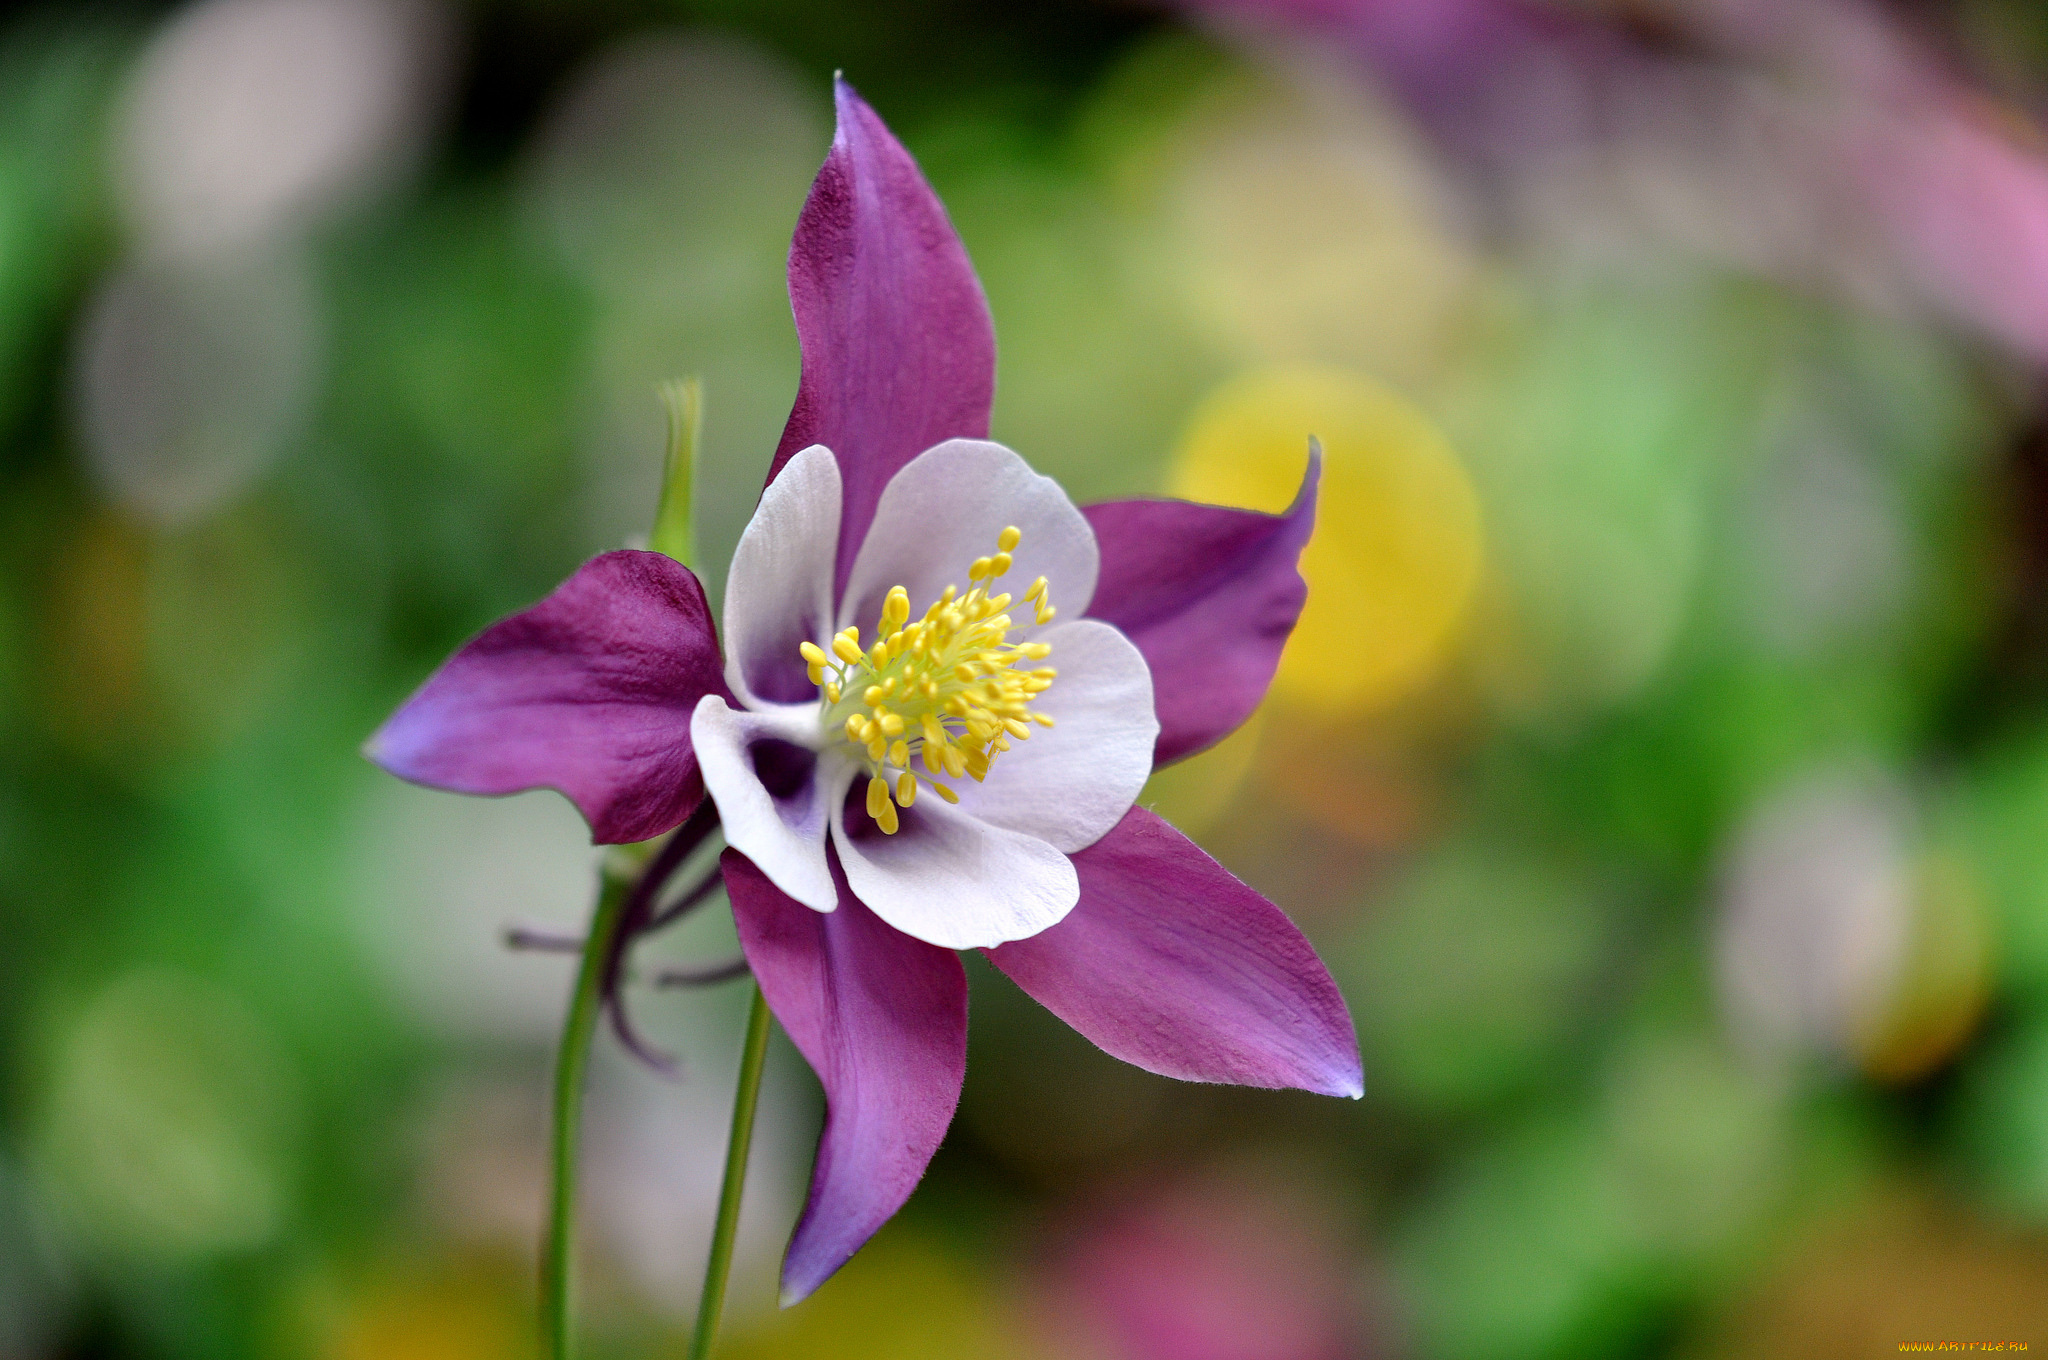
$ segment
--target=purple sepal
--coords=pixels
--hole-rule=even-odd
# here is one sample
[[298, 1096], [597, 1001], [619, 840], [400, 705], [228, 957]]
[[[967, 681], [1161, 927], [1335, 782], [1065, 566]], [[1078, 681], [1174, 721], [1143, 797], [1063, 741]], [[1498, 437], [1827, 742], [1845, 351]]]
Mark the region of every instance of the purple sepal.
[[1155, 749], [1155, 765], [1167, 764], [1214, 744], [1246, 720], [1264, 696], [1308, 594], [1297, 560], [1313, 529], [1321, 456], [1312, 443], [1308, 468], [1293, 504], [1279, 515], [1160, 499], [1111, 502], [1083, 508], [1101, 548], [1100, 578], [1088, 615], [1115, 625], [1136, 644], [1151, 669], [1160, 732]]
[[683, 821], [705, 795], [689, 733], [694, 707], [706, 693], [726, 694], [716, 633], [699, 581], [687, 568], [659, 552], [619, 551], [593, 558], [541, 602], [488, 628], [456, 653], [413, 694], [371, 739], [364, 752], [383, 768], [412, 782], [468, 794], [501, 795], [538, 787], [557, 788], [578, 807], [599, 844], [636, 842], [661, 834]]
[[987, 303], [963, 245], [915, 162], [878, 117], [843, 80], [835, 83], [838, 122], [834, 142], [801, 212], [788, 260], [788, 286], [802, 353], [800, 388], [770, 469], [770, 482], [794, 453], [814, 444], [826, 445], [838, 460], [844, 483], [834, 593], [842, 589], [886, 483], [911, 458], [948, 438], [986, 438], [994, 389], [996, 343]]
[[779, 892], [744, 855], [728, 848], [720, 859], [741, 944], [769, 1006], [824, 1086], [827, 1108], [807, 1202], [783, 1260], [782, 1299], [785, 1306], [801, 1301], [841, 1267], [908, 1198], [944, 1136], [958, 1103], [965, 1066], [968, 986], [958, 956], [890, 928], [851, 895], [834, 859], [840, 905], [831, 913], [816, 912]]
[[987, 956], [1029, 994], [1109, 1054], [1155, 1073], [1183, 1079], [1359, 1097], [1364, 1087], [1355, 1030], [1344, 1000], [1310, 943], [1275, 905], [1237, 879], [1157, 815], [1134, 807], [1108, 836], [1073, 857], [1081, 882], [1080, 902], [1064, 920], [1031, 938], [994, 947]]

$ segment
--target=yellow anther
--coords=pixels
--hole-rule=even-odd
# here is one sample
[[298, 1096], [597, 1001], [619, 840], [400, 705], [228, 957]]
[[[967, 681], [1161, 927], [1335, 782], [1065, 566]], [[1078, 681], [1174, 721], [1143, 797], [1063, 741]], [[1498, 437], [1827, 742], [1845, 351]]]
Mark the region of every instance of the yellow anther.
[[[896, 808], [912, 806], [920, 779], [910, 769], [921, 756], [927, 782], [949, 803], [959, 797], [936, 777], [986, 779], [996, 757], [1053, 720], [1032, 710], [1034, 698], [1052, 686], [1057, 673], [1052, 667], [1024, 668], [1051, 653], [1049, 644], [1011, 642], [1013, 596], [993, 590], [993, 582], [1011, 569], [1022, 532], [1010, 525], [998, 536], [997, 551], [970, 564], [968, 591], [949, 584], [913, 624], [908, 591], [899, 584], [885, 594], [875, 640], [864, 650], [857, 625], [840, 630], [827, 645], [805, 642], [799, 646], [811, 679], [823, 689], [828, 723], [843, 725], [846, 740], [860, 751], [869, 767], [868, 812], [887, 834], [899, 829]], [[1040, 624], [1052, 617], [1047, 581], [1041, 576], [1023, 595]]]

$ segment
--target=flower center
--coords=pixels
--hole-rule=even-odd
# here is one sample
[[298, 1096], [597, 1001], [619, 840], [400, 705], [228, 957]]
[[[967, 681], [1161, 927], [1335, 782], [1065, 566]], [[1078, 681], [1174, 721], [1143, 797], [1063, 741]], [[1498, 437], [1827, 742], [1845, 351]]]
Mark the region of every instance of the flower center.
[[[821, 686], [825, 701], [821, 721], [827, 730], [841, 732], [870, 770], [865, 809], [886, 834], [899, 830], [897, 806], [912, 806], [920, 779], [909, 766], [920, 757], [926, 774], [921, 779], [949, 803], [959, 798], [939, 777], [984, 779], [997, 756], [1030, 735], [1032, 723], [1051, 728], [1053, 718], [1030, 710], [1031, 700], [1051, 686], [1057, 673], [1052, 667], [1022, 668], [1020, 663], [1043, 660], [1052, 649], [1045, 643], [1009, 643], [1011, 595], [991, 593], [995, 582], [1008, 572], [1022, 533], [1014, 525], [1001, 531], [994, 555], [975, 559], [968, 569], [970, 588], [963, 597], [952, 584], [912, 623], [907, 589], [898, 584], [887, 593], [873, 646], [863, 650], [858, 626], [848, 626], [823, 646], [808, 641], [799, 645], [811, 682]], [[1040, 626], [1055, 617], [1042, 576], [1022, 596]]]

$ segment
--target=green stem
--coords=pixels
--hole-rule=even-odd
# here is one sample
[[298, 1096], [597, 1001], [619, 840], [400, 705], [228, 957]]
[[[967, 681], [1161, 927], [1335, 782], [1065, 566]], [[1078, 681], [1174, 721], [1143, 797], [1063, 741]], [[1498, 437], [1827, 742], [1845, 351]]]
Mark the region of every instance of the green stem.
[[591, 1042], [601, 1016], [603, 972], [632, 890], [632, 879], [607, 872], [602, 875], [599, 897], [582, 953], [581, 962], [560, 1045], [553, 1097], [551, 1210], [542, 1252], [541, 1313], [544, 1352], [552, 1360], [569, 1360], [572, 1348], [571, 1287], [578, 1132]]
[[690, 1360], [707, 1360], [720, 1320], [735, 1239], [771, 1023], [769, 1010], [757, 983], [753, 988], [747, 1030], [737, 1085], [731, 1132], [717, 1218], [690, 1354]]

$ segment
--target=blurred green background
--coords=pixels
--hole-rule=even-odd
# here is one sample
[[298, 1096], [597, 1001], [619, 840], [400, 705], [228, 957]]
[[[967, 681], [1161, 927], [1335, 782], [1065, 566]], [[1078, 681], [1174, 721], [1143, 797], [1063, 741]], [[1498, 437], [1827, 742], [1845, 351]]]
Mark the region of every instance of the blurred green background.
[[[0, 50], [0, 1358], [507, 1360], [529, 1355], [547, 1072], [569, 964], [500, 946], [506, 924], [579, 928], [595, 866], [580, 819], [554, 794], [472, 801], [401, 786], [358, 757], [360, 741], [453, 646], [647, 527], [660, 470], [660, 380], [701, 373], [708, 392], [699, 564], [715, 597], [796, 387], [782, 263], [796, 212], [830, 137], [830, 74], [841, 67], [925, 165], [986, 281], [1002, 351], [995, 434], [1085, 500], [1160, 493], [1278, 509], [1314, 431], [1330, 450], [1307, 612], [1268, 704], [1237, 737], [1155, 780], [1146, 797], [1304, 925], [1347, 991], [1367, 1058], [1364, 1102], [1180, 1085], [1115, 1064], [978, 965], [962, 1114], [908, 1210], [812, 1302], [778, 1316], [771, 1286], [820, 1116], [815, 1082], [777, 1039], [724, 1356], [979, 1360], [1496, 1360], [1874, 1356], [1913, 1342], [2048, 1340], [2048, 143], [2048, 26], [2031, 0], [1913, 5], [1374, 0], [988, 6], [953, 0], [203, 0], [8, 11]], [[588, 1115], [586, 1324], [594, 1357], [680, 1357], [709, 1230], [742, 1019], [736, 995], [640, 991], [636, 1015], [685, 1070], [668, 1081], [602, 1043]], [[709, 912], [646, 952], [686, 960], [730, 950], [730, 925]]]

